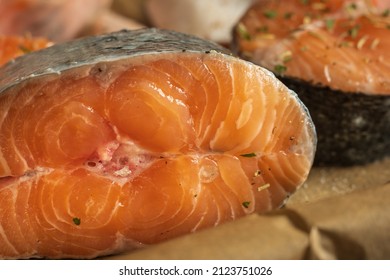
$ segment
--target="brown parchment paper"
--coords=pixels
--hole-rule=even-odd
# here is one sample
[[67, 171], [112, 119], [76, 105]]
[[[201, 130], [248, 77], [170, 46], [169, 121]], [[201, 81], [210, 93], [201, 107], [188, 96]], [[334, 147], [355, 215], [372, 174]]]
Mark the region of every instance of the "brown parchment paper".
[[243, 218], [217, 227], [181, 237], [129, 253], [110, 257], [107, 259], [390, 259], [390, 158], [369, 165], [346, 168], [314, 168], [305, 184], [297, 193], [292, 196], [284, 208], [263, 215], [255, 214]]

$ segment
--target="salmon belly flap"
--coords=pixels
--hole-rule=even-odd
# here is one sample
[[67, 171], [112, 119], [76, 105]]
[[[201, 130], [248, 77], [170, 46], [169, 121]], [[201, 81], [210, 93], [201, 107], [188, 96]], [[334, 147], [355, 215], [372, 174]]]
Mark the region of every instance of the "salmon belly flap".
[[0, 97], [0, 258], [90, 258], [130, 250], [233, 220], [251, 213], [262, 213], [278, 207], [306, 180], [312, 164], [316, 145], [315, 129], [307, 111], [294, 93], [289, 90], [267, 70], [226, 54], [214, 51], [200, 52], [181, 51], [139, 55], [112, 61], [105, 61], [26, 79], [4, 89]]

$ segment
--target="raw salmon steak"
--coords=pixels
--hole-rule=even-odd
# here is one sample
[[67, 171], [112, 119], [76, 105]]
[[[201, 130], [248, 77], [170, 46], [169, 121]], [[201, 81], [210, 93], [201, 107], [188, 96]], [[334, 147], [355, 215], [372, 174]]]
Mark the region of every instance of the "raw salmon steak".
[[294, 93], [285, 86], [270, 72], [256, 65], [230, 55], [228, 51], [213, 43], [180, 33], [155, 29], [142, 29], [135, 31], [123, 31], [60, 44], [20, 57], [0, 70], [0, 254], [1, 258], [90, 258], [126, 251], [213, 226], [256, 212], [260, 213], [277, 208], [305, 181], [311, 168], [316, 146], [315, 129], [307, 110]]
[[242, 57], [274, 72], [286, 86], [295, 91], [308, 108], [316, 125], [318, 136], [318, 150], [315, 163], [327, 165], [343, 165], [364, 164], [390, 155], [390, 113], [390, 52], [390, 0], [372, 0], [368, 1], [356, 0], [330, 0], [326, 1], [314, 0], [305, 1], [297, 0], [284, 1], [278, 0], [262, 0], [250, 7], [235, 28], [234, 51]]

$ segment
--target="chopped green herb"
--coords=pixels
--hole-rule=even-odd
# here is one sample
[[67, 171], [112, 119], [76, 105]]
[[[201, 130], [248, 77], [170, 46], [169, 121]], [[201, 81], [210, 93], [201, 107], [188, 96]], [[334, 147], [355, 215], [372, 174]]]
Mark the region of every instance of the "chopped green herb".
[[280, 55], [280, 57], [283, 62], [284, 63], [288, 62], [292, 60], [292, 52], [288, 50], [284, 52]]
[[335, 22], [334, 19], [327, 19], [325, 22], [326, 27], [328, 31], [331, 31], [334, 27]]
[[386, 9], [382, 14], [383, 17], [388, 17], [390, 14], [390, 9]]
[[245, 157], [256, 157], [256, 153], [249, 153], [245, 154], [241, 154], [240, 156]]
[[248, 208], [250, 204], [250, 201], [244, 201], [242, 204], [242, 205], [244, 208]]
[[277, 74], [281, 75], [285, 74], [284, 73], [287, 69], [288, 68], [284, 65], [279, 64], [275, 65], [274, 70]]
[[284, 14], [284, 18], [287, 19], [291, 19], [291, 18], [293, 15], [293, 13], [291, 12], [287, 12]]
[[308, 47], [307, 46], [303, 46], [299, 49], [304, 52], [308, 50]]
[[357, 4], [355, 3], [351, 3], [348, 7], [349, 10], [356, 10], [357, 8]]
[[307, 5], [309, 2], [309, 0], [300, 0], [300, 1], [303, 5]]
[[355, 26], [348, 30], [349, 37], [350, 35], [352, 38], [356, 38], [358, 34], [360, 27], [360, 25], [355, 25]]
[[26, 54], [31, 52], [32, 50], [22, 45], [20, 45], [19, 48], [22, 52]]
[[264, 25], [265, 26], [262, 26], [256, 29], [258, 32], [267, 33], [269, 29], [268, 30], [268, 26]]
[[73, 218], [73, 223], [76, 225], [80, 225], [81, 221], [81, 219], [76, 217]]
[[268, 18], [271, 19], [275, 18], [277, 16], [277, 12], [274, 10], [268, 10], [264, 12], [263, 15]]
[[251, 36], [249, 32], [244, 24], [240, 22], [237, 27], [237, 31], [242, 39], [247, 40], [251, 40]]
[[339, 45], [339, 47], [351, 47], [351, 43], [346, 41], [342, 41]]

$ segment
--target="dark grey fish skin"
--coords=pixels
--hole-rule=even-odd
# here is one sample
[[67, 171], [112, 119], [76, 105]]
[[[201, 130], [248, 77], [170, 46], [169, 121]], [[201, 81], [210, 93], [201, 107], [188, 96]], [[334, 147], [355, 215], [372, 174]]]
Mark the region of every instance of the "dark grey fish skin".
[[194, 52], [204, 52], [215, 51], [226, 54], [231, 54], [228, 50], [215, 43], [192, 36], [181, 33], [153, 28], [146, 28], [137, 30], [122, 30], [117, 32], [96, 36], [87, 37], [65, 43], [60, 44], [38, 51], [21, 56], [0, 68], [0, 94], [7, 88], [12, 86], [20, 82], [37, 76], [60, 73], [63, 71], [83, 66], [96, 64], [100, 62], [108, 62], [145, 54], [189, 51]]
[[349, 93], [313, 84], [302, 80], [289, 77], [277, 77], [287, 86], [298, 94], [299, 97], [308, 109], [316, 127], [318, 140], [314, 165], [321, 166], [349, 166], [366, 164], [390, 156], [390, 95], [378, 95], [359, 93]]

